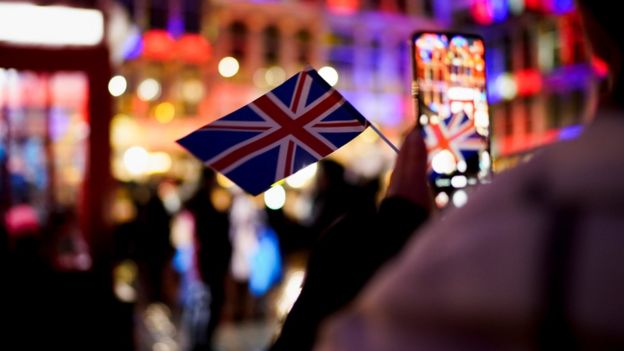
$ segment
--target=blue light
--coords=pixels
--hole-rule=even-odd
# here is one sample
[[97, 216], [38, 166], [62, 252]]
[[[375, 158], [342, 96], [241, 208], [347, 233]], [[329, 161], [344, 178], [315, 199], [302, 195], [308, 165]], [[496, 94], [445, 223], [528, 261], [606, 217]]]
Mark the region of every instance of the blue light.
[[507, 0], [491, 0], [491, 6], [493, 14], [493, 18], [495, 22], [501, 22], [507, 19], [509, 11]]
[[553, 2], [552, 4], [554, 12], [560, 14], [569, 12], [573, 10], [574, 8], [574, 1], [572, 0], [552, 0]]
[[249, 282], [249, 289], [253, 296], [261, 296], [267, 293], [270, 288], [281, 279], [282, 269], [282, 263], [278, 239], [276, 233], [270, 228], [265, 228], [261, 232], [257, 251], [252, 259], [251, 272]]
[[581, 134], [583, 130], [583, 126], [581, 125], [572, 125], [574, 126], [569, 126], [561, 129], [559, 133], [559, 139], [562, 140], [570, 140], [575, 139]]
[[138, 29], [134, 28], [131, 32], [129, 36], [124, 44], [123, 51], [123, 55], [124, 59], [128, 60], [132, 60], [137, 58], [141, 55], [143, 48], [143, 43], [140, 31]]
[[170, 17], [167, 24], [167, 30], [171, 35], [172, 37], [177, 38], [181, 36], [184, 32], [184, 22], [182, 18], [178, 17]]

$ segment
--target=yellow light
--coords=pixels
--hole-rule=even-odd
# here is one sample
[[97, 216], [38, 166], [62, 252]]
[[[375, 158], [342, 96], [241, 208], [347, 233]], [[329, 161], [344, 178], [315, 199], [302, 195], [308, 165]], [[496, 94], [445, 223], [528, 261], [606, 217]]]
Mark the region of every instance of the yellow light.
[[118, 114], [113, 117], [111, 124], [111, 134], [110, 132], [111, 143], [114, 148], [121, 148], [129, 146], [133, 144], [141, 133], [141, 130], [138, 125], [133, 119], [126, 115], [122, 114]]
[[150, 174], [167, 173], [171, 168], [172, 162], [171, 158], [167, 153], [163, 152], [155, 152], [149, 154], [148, 159], [148, 171]]
[[227, 78], [232, 77], [238, 73], [240, 66], [238, 60], [233, 57], [228, 56], [221, 59], [218, 65], [218, 70], [220, 75]]
[[205, 92], [203, 83], [199, 80], [194, 79], [184, 82], [182, 85], [182, 95], [185, 100], [192, 103], [197, 103], [201, 101], [203, 97]]
[[451, 174], [456, 168], [456, 163], [453, 154], [448, 150], [445, 149], [438, 152], [433, 156], [431, 164], [434, 171], [440, 174]]
[[320, 68], [318, 72], [321, 77], [328, 83], [332, 86], [334, 86], [338, 83], [339, 79], [339, 75], [337, 71], [333, 67], [329, 66], [325, 66], [321, 68]]
[[143, 174], [147, 171], [149, 163], [149, 155], [147, 151], [143, 148], [139, 146], [134, 146], [129, 149], [124, 153], [123, 158], [123, 162], [124, 166], [128, 172], [132, 175], [139, 175]]
[[286, 183], [291, 187], [296, 188], [301, 188], [308, 184], [312, 180], [316, 174], [318, 168], [316, 162], [304, 168], [293, 174], [286, 179]]
[[267, 70], [263, 68], [257, 69], [253, 76], [253, 81], [255, 86], [262, 89], [267, 87], [266, 74]]
[[143, 81], [139, 84], [137, 93], [139, 98], [144, 101], [151, 101], [156, 100], [160, 96], [161, 92], [161, 88], [160, 84], [156, 79], [148, 78]]
[[223, 212], [225, 212], [231, 207], [232, 203], [232, 196], [230, 192], [224, 189], [220, 188], [216, 188], [212, 190], [210, 197], [211, 197], [211, 201], [216, 210]]
[[297, 269], [288, 273], [286, 276], [285, 282], [280, 295], [277, 300], [277, 304], [276, 308], [279, 318], [284, 317], [290, 310], [294, 304], [299, 295], [301, 291], [301, 287], [305, 276], [305, 272], [301, 269]]
[[379, 138], [378, 134], [371, 128], [367, 128], [361, 135], [362, 140], [367, 143], [372, 144], [374, 144]]
[[441, 208], [447, 205], [449, 201], [449, 196], [444, 192], [440, 192], [435, 198], [435, 202], [438, 207]]
[[124, 94], [127, 88], [127, 83], [126, 79], [122, 76], [120, 75], [116, 75], [110, 79], [108, 86], [108, 89], [111, 95], [115, 97], [118, 97]]
[[234, 186], [235, 185], [232, 181], [222, 174], [221, 173], [217, 173], [216, 177], [217, 183], [221, 186], [225, 188], [230, 188]]
[[264, 194], [264, 200], [266, 207], [273, 210], [277, 210], [281, 209], [284, 205], [286, 200], [286, 193], [283, 187], [279, 184], [274, 186], [268, 190]]
[[265, 79], [267, 84], [272, 87], [276, 86], [282, 83], [286, 78], [286, 72], [281, 67], [277, 66], [273, 66], [266, 70], [265, 75]]
[[155, 119], [159, 122], [164, 124], [170, 122], [175, 116], [175, 107], [172, 103], [168, 102], [164, 102], [157, 105], [154, 112]]
[[515, 80], [512, 74], [508, 73], [504, 73], [499, 76], [494, 83], [494, 87], [498, 93], [501, 97], [507, 100], [512, 100], [517, 94], [517, 85]]

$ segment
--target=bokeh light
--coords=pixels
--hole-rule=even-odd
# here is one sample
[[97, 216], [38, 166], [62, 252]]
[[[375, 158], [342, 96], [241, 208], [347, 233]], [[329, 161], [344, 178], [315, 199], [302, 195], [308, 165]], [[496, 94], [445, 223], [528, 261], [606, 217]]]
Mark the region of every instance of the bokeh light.
[[228, 56], [221, 59], [218, 65], [218, 70], [220, 75], [224, 77], [229, 78], [235, 76], [238, 72], [240, 68], [239, 62], [235, 57]]

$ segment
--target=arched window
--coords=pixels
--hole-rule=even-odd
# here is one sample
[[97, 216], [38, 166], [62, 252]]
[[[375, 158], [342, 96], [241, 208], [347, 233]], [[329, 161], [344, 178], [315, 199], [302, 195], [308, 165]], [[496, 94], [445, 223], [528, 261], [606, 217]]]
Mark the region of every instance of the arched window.
[[274, 26], [269, 26], [264, 30], [263, 35], [263, 40], [264, 60], [267, 65], [273, 65], [277, 63], [279, 57], [280, 39], [280, 33], [278, 28]]
[[241, 61], [245, 58], [247, 47], [247, 43], [248, 31], [247, 27], [244, 23], [239, 21], [235, 21], [230, 25], [229, 29], [231, 41], [231, 55], [237, 59], [237, 60]]
[[311, 45], [311, 35], [309, 31], [305, 29], [300, 29], [296, 34], [297, 58], [297, 62], [302, 65], [308, 64], [310, 60]]

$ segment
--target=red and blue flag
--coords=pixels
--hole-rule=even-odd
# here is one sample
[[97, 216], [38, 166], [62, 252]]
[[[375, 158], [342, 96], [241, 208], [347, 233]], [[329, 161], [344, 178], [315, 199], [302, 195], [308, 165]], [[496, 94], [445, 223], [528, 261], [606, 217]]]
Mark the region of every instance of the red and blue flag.
[[177, 142], [210, 167], [222, 173], [247, 192], [256, 195], [270, 188], [272, 184], [323, 158], [347, 143], [364, 131], [369, 124], [367, 120], [314, 70], [310, 68], [295, 75], [276, 88], [247, 105], [195, 131]]

